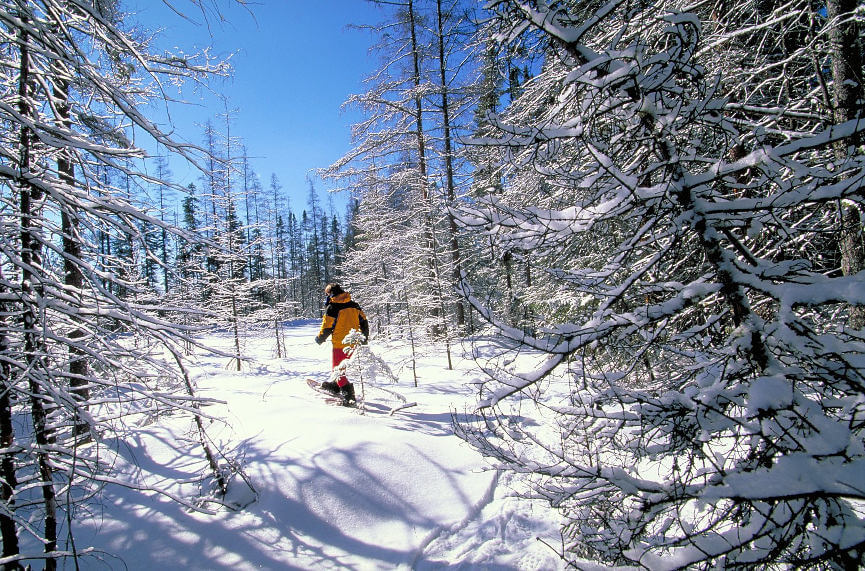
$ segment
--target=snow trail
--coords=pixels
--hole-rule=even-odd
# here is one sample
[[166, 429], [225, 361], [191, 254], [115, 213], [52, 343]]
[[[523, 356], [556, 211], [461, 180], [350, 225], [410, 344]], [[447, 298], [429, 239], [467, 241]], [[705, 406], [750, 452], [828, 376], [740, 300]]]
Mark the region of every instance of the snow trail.
[[[387, 385], [418, 405], [389, 414], [400, 401], [385, 391], [367, 390], [365, 411], [327, 405], [323, 396], [307, 387], [306, 377], [326, 378], [329, 362], [329, 345], [315, 346], [316, 324], [305, 322], [286, 329], [287, 359], [273, 358], [271, 341], [265, 333], [246, 344], [248, 363], [242, 372], [225, 371], [225, 359], [202, 357], [190, 368], [201, 395], [226, 402], [208, 407], [207, 412], [223, 421], [210, 423], [207, 431], [228, 457], [242, 465], [257, 493], [255, 497], [237, 480], [228, 499], [246, 507], [239, 511], [219, 510], [216, 516], [193, 512], [159, 496], [134, 494], [121, 488], [107, 487], [102, 500], [75, 529], [77, 545], [92, 545], [113, 555], [86, 558], [83, 569], [150, 569], [162, 567], [189, 569], [429, 569], [447, 566], [492, 569], [558, 569], [556, 555], [533, 539], [538, 535], [557, 538], [556, 517], [549, 511], [535, 517], [523, 535], [508, 537], [509, 546], [502, 543], [502, 531], [508, 523], [488, 521], [513, 516], [513, 507], [501, 509], [507, 490], [499, 490], [497, 472], [474, 450], [452, 433], [450, 411], [464, 409], [474, 401], [468, 360], [458, 371], [445, 371], [441, 357], [431, 354], [423, 364], [421, 386]], [[126, 444], [128, 464], [117, 469], [148, 482], [158, 482], [184, 498], [203, 494], [195, 478], [207, 472], [191, 438], [190, 419], [170, 416], [151, 425], [135, 427], [135, 439]], [[527, 549], [538, 564], [525, 565]], [[398, 358], [398, 351], [387, 348], [388, 359]], [[179, 450], [172, 443], [178, 440], [190, 444]]]
[[491, 481], [486, 493], [479, 500], [477, 504], [470, 511], [464, 519], [457, 523], [448, 527], [440, 527], [434, 530], [419, 546], [412, 564], [412, 568], [417, 569], [428, 547], [435, 541], [441, 541], [450, 536], [454, 536], [469, 525], [470, 522], [478, 516], [484, 507], [493, 501], [499, 480], [500, 472], [497, 471]]

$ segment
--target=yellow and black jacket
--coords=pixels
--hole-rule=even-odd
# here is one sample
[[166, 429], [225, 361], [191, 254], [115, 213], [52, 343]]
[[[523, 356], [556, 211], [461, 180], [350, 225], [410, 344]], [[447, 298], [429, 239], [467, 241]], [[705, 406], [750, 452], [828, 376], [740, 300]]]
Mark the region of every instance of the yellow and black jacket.
[[349, 293], [345, 292], [332, 297], [326, 306], [321, 328], [316, 340], [320, 344], [332, 335], [332, 343], [334, 348], [343, 348], [347, 346], [343, 341], [346, 335], [353, 329], [359, 330], [368, 339], [369, 329], [367, 318], [358, 304], [352, 300]]

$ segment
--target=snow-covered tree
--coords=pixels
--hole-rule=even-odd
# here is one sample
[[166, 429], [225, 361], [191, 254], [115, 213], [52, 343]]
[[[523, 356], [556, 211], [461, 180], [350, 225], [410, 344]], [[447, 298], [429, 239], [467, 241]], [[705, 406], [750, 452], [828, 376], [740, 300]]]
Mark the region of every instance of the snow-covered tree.
[[[404, 307], [400, 314], [413, 316], [407, 325], [418, 329], [412, 333], [450, 341], [464, 321], [462, 307], [453, 294], [460, 261], [460, 247], [448, 206], [456, 201], [462, 179], [455, 143], [467, 110], [466, 76], [473, 70], [471, 54], [464, 42], [465, 9], [462, 2], [430, 2], [410, 0], [401, 2], [377, 2], [387, 10], [386, 22], [371, 29], [380, 40], [377, 50], [382, 60], [381, 68], [369, 77], [367, 92], [352, 96], [346, 104], [359, 107], [368, 117], [353, 127], [354, 146], [349, 153], [325, 172], [343, 183], [360, 205], [353, 248], [346, 251], [344, 273], [348, 282], [356, 282], [367, 306], [387, 311], [396, 306]], [[394, 326], [399, 322], [386, 318], [381, 324]], [[373, 252], [387, 254], [387, 260], [377, 259]], [[364, 290], [368, 282], [379, 284], [374, 289]]]
[[208, 170], [202, 180], [207, 185], [204, 192], [209, 206], [210, 239], [209, 243], [206, 303], [213, 309], [214, 325], [227, 327], [232, 333], [234, 352], [231, 366], [241, 371], [243, 356], [243, 333], [248, 316], [252, 314], [256, 303], [248, 276], [248, 262], [247, 225], [242, 219], [239, 211], [247, 199], [234, 185], [240, 173], [235, 161], [234, 150], [239, 144], [231, 135], [232, 113], [225, 112], [225, 133], [218, 132], [210, 123], [205, 128], [205, 141], [210, 154], [214, 170]]
[[[523, 2], [506, 0], [489, 2], [493, 17], [487, 34], [500, 41], [532, 46], [546, 56], [541, 69], [504, 113], [490, 118], [493, 131], [476, 143], [501, 157], [503, 189], [462, 210], [461, 222], [499, 256], [530, 262], [534, 274], [517, 295], [533, 311], [528, 321], [511, 323], [486, 302], [492, 293], [474, 288], [472, 268], [463, 290], [473, 304], [522, 355], [487, 364], [491, 379], [482, 390], [483, 423], [460, 425], [464, 437], [514, 469], [536, 475], [539, 490], [568, 517], [563, 556], [576, 565], [582, 559], [651, 568], [780, 565], [850, 568], [865, 554], [863, 404], [865, 337], [854, 311], [865, 299], [864, 274], [841, 269], [839, 212], [861, 211], [865, 160], [855, 143], [864, 127], [859, 106], [845, 116], [833, 115], [832, 84], [860, 79], [826, 71], [860, 46], [839, 50], [834, 35], [857, 22], [856, 10], [824, 15], [807, 3], [779, 6], [759, 2], [698, 4], [690, 8], [677, 2]], [[520, 423], [525, 398], [535, 401], [541, 424]]]
[[[55, 569], [60, 558], [77, 556], [71, 522], [78, 502], [106, 482], [115, 452], [111, 436], [121, 425], [116, 421], [168, 407], [198, 413], [173, 357], [181, 357], [180, 341], [193, 341], [186, 330], [163, 319], [160, 308], [138, 302], [142, 284], [128, 263], [134, 249], [158, 261], [159, 252], [149, 248], [141, 229], [148, 226], [174, 234], [181, 231], [137, 206], [128, 193], [136, 180], [139, 185], [164, 184], [143, 168], [144, 151], [131, 142], [131, 129], [177, 156], [201, 164], [204, 153], [173, 140], [142, 112], [146, 103], [162, 96], [160, 81], [187, 78], [195, 80], [227, 70], [203, 55], [153, 54], [140, 34], [128, 32], [115, 1], [1, 0], [0, 5], [0, 99], [0, 263], [3, 312], [0, 321], [0, 425], [2, 472], [0, 519], [3, 537], [3, 567], [19, 569], [25, 561], [43, 560], [45, 569]], [[111, 244], [129, 244], [128, 250], [106, 247]]]

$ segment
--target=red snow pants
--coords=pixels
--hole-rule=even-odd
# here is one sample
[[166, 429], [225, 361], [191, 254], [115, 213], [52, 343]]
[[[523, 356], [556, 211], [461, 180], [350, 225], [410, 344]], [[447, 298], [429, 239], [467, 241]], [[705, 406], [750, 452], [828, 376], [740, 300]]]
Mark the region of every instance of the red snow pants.
[[[332, 368], [335, 368], [348, 358], [348, 355], [344, 352], [343, 348], [333, 347], [332, 356]], [[344, 375], [337, 380], [337, 386], [342, 387], [349, 383], [348, 378]]]

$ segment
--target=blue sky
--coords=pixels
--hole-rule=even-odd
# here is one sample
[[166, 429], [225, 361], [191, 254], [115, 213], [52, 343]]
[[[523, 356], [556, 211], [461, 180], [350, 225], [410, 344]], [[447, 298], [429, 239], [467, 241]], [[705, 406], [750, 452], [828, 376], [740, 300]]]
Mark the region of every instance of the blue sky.
[[[348, 24], [375, 24], [383, 18], [382, 11], [364, 0], [330, 0], [323, 2], [292, 0], [257, 0], [247, 9], [219, 0], [225, 21], [219, 23], [211, 15], [208, 26], [188, 0], [170, 0], [176, 7], [185, 9], [199, 24], [186, 22], [168, 10], [162, 0], [126, 0], [124, 4], [147, 29], [162, 29], [160, 45], [167, 48], [179, 47], [186, 51], [211, 45], [215, 54], [230, 55], [234, 70], [234, 79], [214, 82], [215, 90], [224, 93], [235, 116], [231, 126], [233, 136], [240, 137], [247, 146], [253, 165], [265, 188], [269, 187], [272, 172], [276, 174], [290, 198], [292, 209], [298, 211], [305, 207], [308, 186], [305, 180], [310, 169], [327, 166], [346, 153], [350, 143], [350, 124], [358, 119], [359, 115], [339, 110], [349, 95], [363, 90], [362, 81], [376, 66], [376, 59], [367, 52], [373, 38], [369, 31], [347, 29]], [[203, 138], [201, 125], [209, 118], [223, 131], [225, 107], [218, 97], [187, 93], [183, 97], [196, 102], [194, 106], [173, 107], [173, 121], [182, 139], [201, 144]], [[185, 185], [197, 181], [198, 174], [171, 164], [175, 181]], [[330, 183], [315, 180], [323, 200]]]

